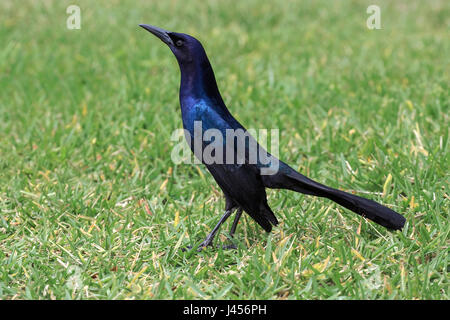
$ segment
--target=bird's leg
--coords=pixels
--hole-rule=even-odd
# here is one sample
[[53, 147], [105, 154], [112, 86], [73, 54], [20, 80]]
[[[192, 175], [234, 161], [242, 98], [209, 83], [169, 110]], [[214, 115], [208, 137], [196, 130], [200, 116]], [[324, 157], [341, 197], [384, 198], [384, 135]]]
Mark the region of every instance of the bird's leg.
[[204, 247], [212, 245], [212, 243], [217, 232], [222, 224], [226, 221], [233, 211], [232, 208], [231, 210], [227, 210], [225, 213], [211, 232], [206, 238], [199, 246], [198, 251], [201, 251]]
[[[233, 237], [237, 227], [237, 225], [242, 214], [242, 208], [239, 207], [236, 213], [235, 218], [233, 222], [232, 226], [230, 230], [230, 235], [231, 239]], [[237, 246], [233, 243], [229, 245], [223, 245], [222, 248], [225, 249], [237, 249]]]
[[242, 208], [239, 208], [236, 213], [235, 218], [233, 222], [232, 226], [230, 230], [230, 236], [233, 237], [237, 227], [237, 225], [242, 214]]

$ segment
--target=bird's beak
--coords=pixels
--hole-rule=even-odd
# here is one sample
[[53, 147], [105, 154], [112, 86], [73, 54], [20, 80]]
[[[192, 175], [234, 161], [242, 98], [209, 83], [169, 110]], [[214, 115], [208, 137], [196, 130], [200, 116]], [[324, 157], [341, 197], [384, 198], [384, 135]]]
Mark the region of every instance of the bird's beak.
[[161, 28], [154, 26], [144, 24], [140, 24], [139, 26], [145, 29], [153, 34], [161, 40], [168, 45], [173, 45], [173, 42], [169, 35], [170, 32]]

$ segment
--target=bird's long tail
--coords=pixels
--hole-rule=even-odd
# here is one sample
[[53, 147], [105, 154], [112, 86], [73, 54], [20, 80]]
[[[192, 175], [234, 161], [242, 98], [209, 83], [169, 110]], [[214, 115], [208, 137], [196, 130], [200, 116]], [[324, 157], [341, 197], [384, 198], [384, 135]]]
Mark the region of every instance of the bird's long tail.
[[404, 226], [405, 218], [396, 212], [374, 201], [341, 191], [318, 183], [302, 175], [291, 168], [287, 172], [271, 176], [266, 176], [268, 183], [267, 187], [288, 189], [310, 195], [325, 197], [362, 216], [366, 217], [371, 220], [389, 229], [398, 230]]

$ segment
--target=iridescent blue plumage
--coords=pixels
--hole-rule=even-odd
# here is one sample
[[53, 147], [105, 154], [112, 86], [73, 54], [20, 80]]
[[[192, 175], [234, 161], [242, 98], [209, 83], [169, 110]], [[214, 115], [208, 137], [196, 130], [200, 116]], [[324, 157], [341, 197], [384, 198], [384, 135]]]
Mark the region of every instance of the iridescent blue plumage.
[[[269, 232], [278, 222], [267, 202], [265, 188], [279, 188], [292, 190], [306, 194], [328, 198], [351, 210], [372, 220], [379, 224], [391, 229], [401, 229], [405, 222], [405, 218], [392, 210], [374, 201], [359, 197], [318, 183], [302, 175], [287, 165], [268, 153], [256, 143], [256, 148], [252, 148], [251, 137], [245, 141], [245, 150], [243, 162], [228, 163], [227, 161], [209, 163], [202, 158], [202, 154], [196, 154], [204, 163], [224, 193], [226, 200], [226, 212], [217, 225], [201, 245], [201, 247], [211, 245], [213, 239], [221, 224], [230, 216], [234, 209], [238, 209], [230, 234], [234, 233], [241, 214], [242, 210], [249, 214], [259, 225]], [[203, 47], [198, 40], [187, 34], [171, 32], [155, 27], [146, 25], [140, 25], [155, 35], [168, 45], [177, 59], [181, 72], [180, 94], [179, 95], [182, 115], [183, 125], [190, 135], [188, 142], [194, 152], [196, 123], [200, 121], [202, 130], [201, 138], [208, 129], [218, 130], [225, 138], [227, 130], [243, 131], [248, 134], [244, 127], [230, 114], [221, 97], [212, 68]], [[229, 145], [229, 140], [223, 139], [225, 150], [222, 161], [229, 155], [240, 160], [239, 150], [235, 144]], [[263, 174], [263, 170], [277, 162], [276, 170], [272, 175]], [[201, 152], [214, 140], [206, 141], [202, 139], [201, 144]], [[269, 161], [265, 163], [260, 155], [266, 153]], [[249, 161], [256, 152], [256, 162]]]

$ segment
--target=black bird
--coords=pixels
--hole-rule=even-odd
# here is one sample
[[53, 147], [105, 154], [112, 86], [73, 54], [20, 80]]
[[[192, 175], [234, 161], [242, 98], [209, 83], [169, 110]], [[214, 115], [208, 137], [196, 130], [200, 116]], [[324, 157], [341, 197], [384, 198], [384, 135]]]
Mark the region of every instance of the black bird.
[[[219, 228], [233, 212], [237, 210], [229, 235], [234, 236], [237, 225], [243, 211], [249, 214], [265, 231], [270, 232], [273, 225], [277, 225], [278, 221], [267, 202], [265, 188], [287, 189], [310, 195], [327, 198], [389, 229], [396, 230], [404, 226], [405, 218], [396, 212], [376, 202], [323, 185], [306, 177], [265, 151], [248, 133], [246, 129], [232, 116], [224, 103], [217, 86], [213, 70], [203, 47], [198, 40], [187, 34], [172, 32], [153, 26], [142, 24], [140, 26], [155, 35], [169, 47], [177, 59], [181, 72], [181, 80], [179, 96], [183, 123], [187, 139], [192, 151], [206, 166], [224, 193], [226, 202], [225, 213], [212, 231], [200, 245], [198, 249], [211, 245]], [[205, 142], [203, 135], [207, 129], [216, 129], [225, 136], [227, 131], [231, 129], [245, 135], [243, 152], [236, 143], [240, 139], [236, 136], [231, 144], [229, 140], [220, 142], [217, 138]], [[211, 143], [222, 144], [225, 150], [222, 155], [212, 152], [213, 161], [204, 157], [204, 151]], [[196, 136], [195, 129], [196, 121], [201, 124], [201, 134]], [[199, 149], [195, 148], [196, 143], [200, 145]], [[228, 161], [228, 155], [232, 161]]]

